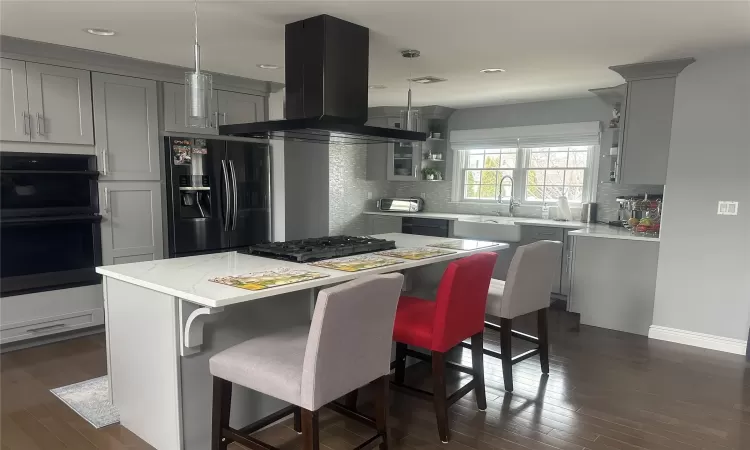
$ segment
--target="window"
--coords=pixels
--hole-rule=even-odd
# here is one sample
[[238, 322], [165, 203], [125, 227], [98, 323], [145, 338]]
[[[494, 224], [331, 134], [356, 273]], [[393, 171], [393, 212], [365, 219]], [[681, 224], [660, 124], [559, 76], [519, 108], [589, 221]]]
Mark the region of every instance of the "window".
[[[467, 200], [496, 200], [500, 194], [499, 184], [504, 176], [512, 176], [517, 164], [517, 148], [502, 148], [500, 149], [484, 149], [470, 150], [465, 152], [466, 161], [463, 180], [464, 180], [463, 198]], [[503, 196], [510, 196], [510, 185], [503, 186]]]
[[500, 194], [504, 200], [511, 197], [511, 186], [509, 181], [504, 181], [501, 191], [500, 183], [503, 177], [510, 176], [514, 181], [515, 198], [523, 203], [533, 204], [554, 203], [562, 194], [566, 195], [571, 203], [581, 203], [588, 200], [588, 184], [591, 170], [590, 168], [594, 146], [568, 146], [524, 148], [520, 146], [514, 148], [474, 149], [461, 151], [462, 172], [461, 201], [485, 201], [496, 202]]
[[583, 203], [588, 172], [590, 155], [592, 151], [592, 146], [572, 146], [570, 147], [543, 147], [520, 149], [524, 156], [525, 162], [522, 166], [524, 185], [522, 202], [552, 202], [562, 195], [566, 195], [571, 203]]
[[456, 150], [453, 200], [471, 202], [497, 202], [498, 197], [507, 200], [511, 197], [511, 182], [507, 180], [501, 184], [504, 176], [513, 177], [513, 198], [529, 206], [554, 203], [562, 195], [566, 195], [570, 203], [579, 204], [590, 200], [595, 182], [595, 165], [598, 148], [598, 122], [592, 123], [521, 127], [500, 129], [456, 131], [451, 135], [451, 146]]

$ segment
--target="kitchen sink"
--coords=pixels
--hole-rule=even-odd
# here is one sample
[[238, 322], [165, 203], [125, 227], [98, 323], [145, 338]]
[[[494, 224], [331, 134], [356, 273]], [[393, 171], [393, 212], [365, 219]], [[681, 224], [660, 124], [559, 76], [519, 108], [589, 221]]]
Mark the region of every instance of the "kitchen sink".
[[454, 223], [453, 232], [454, 236], [468, 239], [476, 239], [506, 242], [519, 242], [521, 239], [521, 227], [514, 223], [515, 219], [511, 217], [480, 215], [460, 219]]

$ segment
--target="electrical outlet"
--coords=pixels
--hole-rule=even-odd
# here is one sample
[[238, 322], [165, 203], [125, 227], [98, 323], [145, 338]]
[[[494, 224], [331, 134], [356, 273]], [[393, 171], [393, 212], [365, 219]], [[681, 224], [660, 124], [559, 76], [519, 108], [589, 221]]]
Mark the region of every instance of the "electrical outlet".
[[373, 196], [372, 192], [367, 192], [367, 199], [370, 200], [374, 197]]
[[420, 193], [420, 197], [423, 199], [426, 199], [426, 193]]
[[718, 208], [717, 215], [737, 215], [738, 211], [738, 202], [732, 201], [718, 201]]

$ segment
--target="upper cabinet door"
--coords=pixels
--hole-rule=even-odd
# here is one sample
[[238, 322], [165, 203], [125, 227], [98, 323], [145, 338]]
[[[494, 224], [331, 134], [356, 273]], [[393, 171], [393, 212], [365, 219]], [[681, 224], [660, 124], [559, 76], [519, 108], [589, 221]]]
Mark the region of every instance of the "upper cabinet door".
[[95, 134], [102, 180], [159, 180], [161, 175], [159, 159], [159, 145], [157, 107], [157, 90], [156, 81], [98, 73], [92, 73]]
[[218, 102], [219, 125], [260, 122], [265, 120], [265, 97], [219, 90], [215, 91]]
[[164, 83], [164, 130], [170, 132], [207, 134], [212, 135], [218, 135], [218, 129], [217, 120], [218, 116], [217, 107], [217, 91], [213, 90], [212, 107], [211, 128], [203, 128], [189, 127], [185, 125], [185, 116], [186, 112], [185, 101], [185, 86], [182, 84], [168, 83]]
[[636, 80], [628, 83], [624, 124], [624, 130], [621, 148], [619, 176], [618, 182], [624, 184], [664, 185], [666, 181], [667, 165], [670, 147], [672, 119], [676, 80], [675, 76], [663, 78]]
[[30, 139], [35, 142], [89, 145], [94, 145], [90, 71], [34, 63], [28, 62], [26, 66], [27, 74], [29, 109], [34, 125]]
[[4, 141], [30, 141], [31, 127], [29, 116], [28, 107], [26, 73], [26, 63], [22, 61], [0, 58], [0, 96], [2, 100], [0, 104], [0, 138]]

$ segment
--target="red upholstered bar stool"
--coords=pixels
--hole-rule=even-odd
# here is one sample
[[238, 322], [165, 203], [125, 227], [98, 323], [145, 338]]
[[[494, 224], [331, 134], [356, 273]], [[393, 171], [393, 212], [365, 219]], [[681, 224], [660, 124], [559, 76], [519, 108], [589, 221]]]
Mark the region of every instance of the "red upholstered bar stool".
[[[435, 301], [406, 296], [399, 299], [394, 328], [393, 339], [397, 343], [394, 384], [397, 388], [406, 389], [425, 396], [432, 396], [437, 419], [440, 439], [447, 443], [450, 437], [448, 423], [447, 408], [474, 388], [479, 410], [486, 410], [486, 404], [483, 363], [483, 334], [487, 294], [497, 254], [488, 252], [465, 257], [449, 264], [440, 282]], [[405, 360], [407, 355], [432, 362], [433, 394], [404, 385]], [[465, 367], [455, 363], [446, 363], [445, 353], [470, 337], [472, 344], [472, 368]], [[448, 397], [446, 392], [445, 366], [473, 375], [473, 380]], [[432, 351], [430, 356], [408, 349], [408, 345]]]

